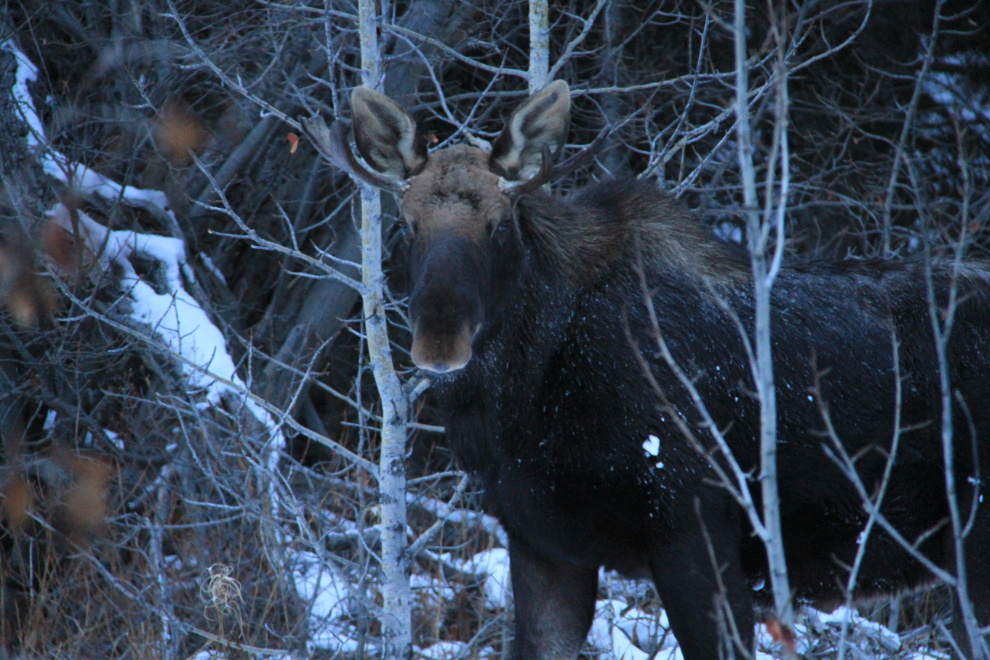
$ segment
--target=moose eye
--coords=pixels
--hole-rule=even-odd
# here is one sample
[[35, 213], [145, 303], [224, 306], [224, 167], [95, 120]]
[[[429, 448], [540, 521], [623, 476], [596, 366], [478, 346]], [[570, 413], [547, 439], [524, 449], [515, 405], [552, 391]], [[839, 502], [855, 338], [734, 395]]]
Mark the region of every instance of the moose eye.
[[503, 219], [492, 229], [492, 224], [488, 224], [488, 229], [491, 239], [501, 245], [506, 242], [508, 233], [510, 227], [511, 219]]
[[412, 229], [408, 221], [401, 219], [396, 222], [398, 229], [402, 236], [409, 239], [412, 235]]

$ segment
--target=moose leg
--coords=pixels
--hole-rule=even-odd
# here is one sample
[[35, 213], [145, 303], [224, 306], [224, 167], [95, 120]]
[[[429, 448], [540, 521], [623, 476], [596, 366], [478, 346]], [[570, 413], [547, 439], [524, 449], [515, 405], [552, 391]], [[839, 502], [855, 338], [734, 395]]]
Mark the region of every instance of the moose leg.
[[510, 539], [510, 565], [515, 607], [516, 631], [513, 656], [516, 660], [574, 660], [587, 636], [593, 618], [598, 584], [598, 570], [548, 559], [539, 555], [516, 536]]
[[[651, 567], [656, 587], [686, 660], [715, 660], [725, 657], [744, 657], [753, 650], [754, 615], [740, 560], [740, 533], [738, 516], [721, 502], [716, 506], [701, 507], [705, 527], [703, 531], [693, 507], [689, 507], [691, 515], [684, 515], [672, 532], [668, 531], [652, 545], [650, 555]], [[747, 653], [740, 653], [739, 644]]]

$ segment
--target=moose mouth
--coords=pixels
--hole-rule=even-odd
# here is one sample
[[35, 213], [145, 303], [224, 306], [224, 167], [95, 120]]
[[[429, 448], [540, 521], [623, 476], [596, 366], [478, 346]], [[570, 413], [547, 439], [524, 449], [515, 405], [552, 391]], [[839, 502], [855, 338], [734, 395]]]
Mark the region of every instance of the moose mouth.
[[422, 323], [416, 323], [413, 332], [411, 356], [417, 367], [435, 374], [445, 374], [463, 369], [472, 357], [472, 341], [480, 328], [480, 323], [474, 324], [463, 322], [455, 332], [446, 332], [424, 328]]

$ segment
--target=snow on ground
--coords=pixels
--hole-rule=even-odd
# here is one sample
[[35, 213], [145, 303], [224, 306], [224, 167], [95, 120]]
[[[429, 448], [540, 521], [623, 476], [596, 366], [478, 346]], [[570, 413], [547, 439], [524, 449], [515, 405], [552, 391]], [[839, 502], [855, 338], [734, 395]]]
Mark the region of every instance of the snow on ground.
[[939, 65], [949, 70], [931, 70], [924, 81], [924, 91], [934, 101], [945, 107], [973, 130], [983, 132], [982, 120], [990, 120], [990, 98], [985, 89], [975, 85], [970, 85], [966, 76], [951, 71], [956, 70], [964, 70], [969, 67], [976, 68], [987, 66], [990, 61], [990, 57], [982, 53], [972, 52], [939, 58]]
[[45, 136], [44, 128], [27, 85], [29, 81], [37, 81], [37, 69], [11, 39], [0, 44], [0, 48], [13, 54], [17, 61], [17, 69], [12, 92], [22, 118], [28, 127], [28, 146], [35, 151], [38, 159], [46, 173], [86, 193], [98, 193], [109, 199], [123, 199], [136, 202], [140, 205], [150, 204], [155, 205], [174, 218], [164, 193], [154, 190], [144, 190], [118, 184], [81, 164], [72, 162], [62, 154], [51, 148]]
[[659, 642], [661, 650], [655, 657], [674, 660], [674, 647], [676, 643], [672, 635], [666, 634], [669, 626], [664, 612], [658, 617], [631, 606], [626, 601], [617, 599], [598, 600], [592, 628], [589, 633], [588, 642], [595, 647], [603, 649], [616, 660], [647, 660], [651, 656], [642, 648], [654, 648]]
[[438, 517], [446, 519], [449, 523], [473, 524], [481, 526], [488, 534], [494, 534], [503, 547], [508, 547], [508, 537], [495, 517], [484, 513], [465, 509], [452, 508], [444, 501], [408, 492], [406, 496], [407, 502], [414, 503], [426, 510], [431, 512]]
[[865, 619], [845, 607], [840, 607], [833, 612], [826, 614], [813, 611], [812, 616], [816, 616], [821, 622], [834, 628], [840, 628], [845, 622], [850, 630], [854, 630], [857, 636], [866, 638], [875, 642], [886, 651], [892, 653], [900, 650], [901, 642], [898, 635], [880, 624]]
[[925, 648], [904, 655], [903, 660], [948, 660], [952, 657], [947, 652], [935, 651]]
[[44, 135], [43, 126], [35, 110], [33, 101], [27, 86], [27, 81], [37, 81], [37, 69], [33, 64], [11, 39], [0, 44], [0, 48], [13, 54], [17, 62], [17, 69], [15, 75], [15, 83], [12, 88], [13, 96], [23, 119], [29, 128], [28, 141], [29, 147], [38, 147], [41, 142], [38, 137]]
[[327, 649], [343, 653], [355, 651], [358, 647], [357, 632], [353, 627], [341, 620], [349, 615], [348, 600], [350, 586], [338, 578], [337, 573], [329, 568], [326, 563], [315, 554], [307, 552], [299, 552], [294, 555], [295, 568], [294, 573], [295, 584], [298, 595], [310, 605], [310, 631], [309, 647], [314, 648]]
[[486, 576], [484, 586], [486, 606], [491, 609], [498, 609], [507, 607], [510, 602], [511, 582], [509, 572], [509, 559], [508, 550], [503, 548], [494, 548], [476, 554], [465, 562], [452, 562], [464, 571]]
[[222, 652], [211, 649], [207, 649], [201, 651], [190, 657], [186, 660], [226, 660], [227, 655]]
[[425, 649], [421, 649], [417, 648], [417, 653], [423, 657], [435, 660], [458, 660], [463, 652], [465, 657], [470, 657], [470, 651], [465, 653], [467, 645], [461, 642], [456, 642], [444, 641], [432, 645]]

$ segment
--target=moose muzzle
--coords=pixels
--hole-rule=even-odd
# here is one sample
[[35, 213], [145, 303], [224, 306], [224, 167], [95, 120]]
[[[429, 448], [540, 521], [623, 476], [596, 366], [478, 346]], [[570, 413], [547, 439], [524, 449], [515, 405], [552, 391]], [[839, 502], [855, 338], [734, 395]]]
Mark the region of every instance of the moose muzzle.
[[411, 356], [415, 364], [420, 368], [437, 373], [445, 373], [463, 368], [472, 357], [472, 341], [480, 326], [481, 318], [481, 306], [477, 296], [463, 287], [435, 286], [414, 293], [410, 301], [410, 315], [413, 328], [413, 338]]

